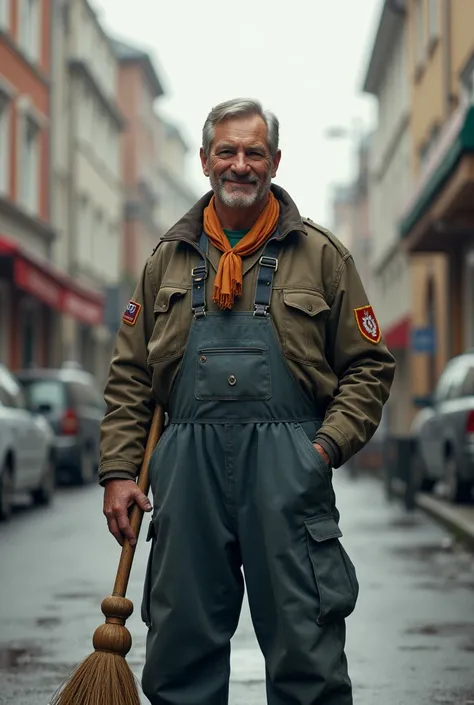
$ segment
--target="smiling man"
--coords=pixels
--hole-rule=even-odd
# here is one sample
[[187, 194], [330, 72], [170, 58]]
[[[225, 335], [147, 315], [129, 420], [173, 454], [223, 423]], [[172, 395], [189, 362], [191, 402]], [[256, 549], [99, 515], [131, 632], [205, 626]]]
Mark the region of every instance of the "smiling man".
[[339, 519], [331, 473], [366, 444], [378, 426], [394, 375], [394, 360], [388, 351], [350, 254], [329, 231], [302, 217], [287, 192], [272, 183], [280, 162], [278, 119], [255, 101], [233, 100], [213, 108], [205, 123], [200, 159], [213, 188], [162, 238], [146, 264], [119, 331], [105, 396], [108, 406], [102, 427], [100, 482], [105, 486], [104, 509], [109, 529], [118, 541], [135, 541], [128, 520], [128, 508], [136, 501], [147, 511], [153, 509], [136, 484], [155, 402], [168, 411], [169, 423], [153, 455], [150, 471], [154, 510], [148, 534], [151, 546], [141, 614], [149, 629], [143, 688], [152, 705], [223, 705], [228, 702], [230, 640], [237, 628], [244, 591], [243, 568], [254, 627], [266, 664], [268, 705], [351, 705], [352, 693], [345, 654], [345, 619], [357, 605], [358, 585], [354, 567], [340, 541]]

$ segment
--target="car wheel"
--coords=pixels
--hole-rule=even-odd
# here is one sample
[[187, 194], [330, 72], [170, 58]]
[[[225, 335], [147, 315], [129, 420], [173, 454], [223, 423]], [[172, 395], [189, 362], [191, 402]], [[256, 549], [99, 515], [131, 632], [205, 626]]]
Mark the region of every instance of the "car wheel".
[[445, 462], [445, 475], [446, 495], [448, 500], [452, 502], [464, 502], [470, 500], [472, 487], [470, 482], [464, 482], [459, 479], [456, 460], [455, 456], [450, 455]]
[[0, 521], [7, 521], [11, 518], [12, 508], [13, 484], [13, 479], [12, 470], [9, 464], [6, 462], [1, 472], [0, 481]]
[[32, 492], [32, 498], [35, 505], [40, 506], [46, 506], [50, 504], [54, 495], [55, 483], [55, 464], [52, 456], [49, 456], [46, 462], [44, 471], [43, 472], [40, 486]]

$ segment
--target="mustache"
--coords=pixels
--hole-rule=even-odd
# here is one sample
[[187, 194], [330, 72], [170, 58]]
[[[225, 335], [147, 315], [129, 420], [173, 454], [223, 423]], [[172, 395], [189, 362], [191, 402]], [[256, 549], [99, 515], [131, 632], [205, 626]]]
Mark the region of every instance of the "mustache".
[[226, 181], [239, 184], [258, 184], [258, 179], [251, 177], [242, 177], [236, 176], [224, 175], [221, 177], [221, 181], [224, 182]]

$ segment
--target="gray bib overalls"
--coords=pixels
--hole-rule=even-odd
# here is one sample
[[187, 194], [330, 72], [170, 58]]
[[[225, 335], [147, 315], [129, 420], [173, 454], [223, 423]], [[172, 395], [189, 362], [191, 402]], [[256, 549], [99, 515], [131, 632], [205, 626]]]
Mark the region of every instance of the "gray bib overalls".
[[260, 261], [254, 312], [207, 312], [205, 296], [207, 238], [202, 236], [203, 263], [193, 270], [192, 304], [195, 316], [168, 409], [170, 421], [153, 455], [150, 473], [155, 508], [147, 539], [152, 541], [141, 614], [149, 629], [142, 688], [153, 705], [224, 705], [228, 703], [230, 641], [238, 625], [244, 589], [243, 569], [254, 628], [266, 663], [267, 701], [269, 705], [352, 705], [352, 693], [345, 655], [345, 619], [354, 609], [359, 589], [354, 568], [342, 546], [331, 471], [311, 443], [322, 419], [290, 373], [269, 314], [279, 241], [272, 237]]

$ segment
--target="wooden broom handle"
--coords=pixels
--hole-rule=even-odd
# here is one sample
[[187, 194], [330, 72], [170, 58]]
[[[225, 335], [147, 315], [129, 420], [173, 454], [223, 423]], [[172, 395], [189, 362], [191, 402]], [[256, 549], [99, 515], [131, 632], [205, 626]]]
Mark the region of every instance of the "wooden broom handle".
[[[149, 477], [149, 465], [151, 458], [162, 432], [164, 419], [164, 414], [161, 407], [156, 406], [154, 411], [151, 425], [148, 437], [142, 466], [137, 483], [140, 490], [147, 496], [149, 491], [150, 484]], [[125, 540], [122, 550], [116, 577], [113, 593], [114, 596], [125, 597], [128, 584], [135, 551], [136, 546], [131, 546], [128, 540]], [[130, 514], [130, 525], [138, 541], [144, 512], [137, 504], [134, 504]]]

